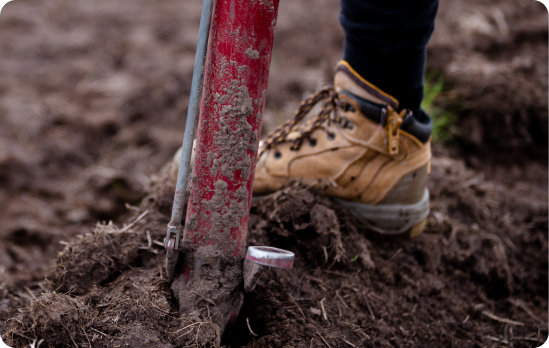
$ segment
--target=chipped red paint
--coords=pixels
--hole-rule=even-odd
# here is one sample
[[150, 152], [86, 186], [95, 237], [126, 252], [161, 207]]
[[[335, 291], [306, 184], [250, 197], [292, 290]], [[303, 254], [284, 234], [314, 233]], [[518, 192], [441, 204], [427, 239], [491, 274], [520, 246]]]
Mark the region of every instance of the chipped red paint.
[[191, 239], [196, 247], [212, 246], [225, 255], [244, 256], [254, 174], [268, 79], [278, 6], [278, 0], [218, 0], [214, 8], [205, 75], [203, 96], [197, 134], [196, 154], [185, 227], [185, 238]]

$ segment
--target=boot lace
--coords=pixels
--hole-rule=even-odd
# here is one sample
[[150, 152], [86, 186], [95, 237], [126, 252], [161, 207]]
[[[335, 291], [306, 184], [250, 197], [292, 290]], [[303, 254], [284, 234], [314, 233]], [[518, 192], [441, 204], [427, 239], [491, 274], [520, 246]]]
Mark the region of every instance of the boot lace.
[[[260, 157], [264, 152], [281, 144], [289, 142], [292, 144], [290, 149], [297, 152], [307, 138], [311, 142], [311, 134], [316, 130], [323, 127], [324, 124], [330, 125], [332, 123], [340, 124], [344, 127], [348, 126], [350, 121], [339, 113], [338, 110], [345, 110], [354, 109], [354, 106], [344, 101], [340, 100], [338, 94], [333, 86], [328, 86], [303, 101], [293, 117], [280, 126], [265, 139], [259, 154]], [[303, 124], [299, 124], [307, 115], [311, 111], [315, 105], [321, 101], [325, 101], [319, 113]], [[288, 135], [297, 131], [297, 136], [292, 136], [292, 139], [288, 139]]]

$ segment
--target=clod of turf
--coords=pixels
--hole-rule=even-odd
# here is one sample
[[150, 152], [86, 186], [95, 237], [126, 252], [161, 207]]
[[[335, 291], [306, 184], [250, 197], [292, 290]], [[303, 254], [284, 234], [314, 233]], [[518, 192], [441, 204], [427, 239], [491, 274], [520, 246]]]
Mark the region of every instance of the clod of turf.
[[112, 281], [125, 270], [134, 265], [138, 256], [139, 239], [135, 237], [135, 232], [121, 231], [113, 225], [98, 224], [94, 232], [78, 236], [76, 240], [67, 244], [65, 248], [58, 256], [56, 269], [53, 275], [53, 279], [61, 279], [60, 291], [69, 291], [77, 295], [83, 295], [93, 286], [104, 285]]

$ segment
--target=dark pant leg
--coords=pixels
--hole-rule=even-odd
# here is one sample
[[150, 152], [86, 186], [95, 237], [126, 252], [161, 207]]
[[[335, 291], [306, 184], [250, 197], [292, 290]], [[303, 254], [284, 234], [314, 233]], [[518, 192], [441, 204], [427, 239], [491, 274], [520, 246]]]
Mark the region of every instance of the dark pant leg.
[[345, 38], [344, 59], [364, 78], [385, 92], [399, 100], [401, 108], [407, 108], [413, 110], [417, 116], [423, 96], [423, 86], [425, 69], [426, 47], [434, 29], [435, 19], [438, 8], [438, 0], [341, 0], [340, 22], [345, 31]]

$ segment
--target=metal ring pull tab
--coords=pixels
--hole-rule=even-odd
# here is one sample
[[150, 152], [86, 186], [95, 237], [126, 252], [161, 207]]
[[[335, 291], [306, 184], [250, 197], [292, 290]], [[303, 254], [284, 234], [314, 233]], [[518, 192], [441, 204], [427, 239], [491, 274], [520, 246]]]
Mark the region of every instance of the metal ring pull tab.
[[295, 253], [282, 249], [266, 246], [249, 246], [244, 265], [244, 290], [247, 292], [253, 291], [261, 274], [265, 267], [270, 267], [284, 269], [292, 269], [295, 256]]

